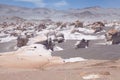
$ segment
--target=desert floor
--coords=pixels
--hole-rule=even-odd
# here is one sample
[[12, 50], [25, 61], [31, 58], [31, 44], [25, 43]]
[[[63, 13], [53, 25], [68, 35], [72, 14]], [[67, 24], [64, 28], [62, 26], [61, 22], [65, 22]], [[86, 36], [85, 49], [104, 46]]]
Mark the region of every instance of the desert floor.
[[0, 80], [120, 80], [119, 73], [120, 75], [120, 60], [90, 60], [78, 62], [72, 63], [63, 63], [61, 58], [57, 57], [47, 58], [39, 56], [19, 56], [13, 55], [15, 56], [7, 55], [3, 55], [1, 56], [0, 57]]
[[[74, 49], [72, 44], [74, 44], [74, 42], [69, 41], [65, 43], [67, 44], [59, 44], [60, 48], [61, 47], [65, 49], [62, 51], [57, 51], [52, 53], [52, 56], [42, 57], [44, 56], [34, 55], [23, 55], [17, 54], [13, 51], [14, 52], [6, 52], [5, 54], [1, 54], [0, 57], [0, 80], [120, 80], [119, 73], [120, 75], [120, 53], [119, 55], [120, 50], [119, 49], [119, 45], [107, 46], [101, 45], [103, 46], [90, 46], [89, 48], [85, 49]], [[70, 63], [65, 63], [63, 60], [63, 59], [70, 58], [72, 57], [81, 57], [86, 59], [88, 60], [78, 62]], [[67, 47], [68, 46], [70, 47]]]

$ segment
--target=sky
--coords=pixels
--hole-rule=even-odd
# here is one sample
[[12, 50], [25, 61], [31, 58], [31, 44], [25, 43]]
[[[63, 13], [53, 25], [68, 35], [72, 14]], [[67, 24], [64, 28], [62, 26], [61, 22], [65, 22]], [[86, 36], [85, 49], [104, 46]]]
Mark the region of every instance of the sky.
[[0, 0], [0, 3], [3, 4], [15, 5], [23, 7], [34, 8], [42, 7], [43, 9], [43, 7], [47, 8], [60, 9], [64, 9], [62, 10], [67, 9], [72, 9], [70, 8], [74, 9], [74, 8], [76, 9], [89, 7], [98, 6], [106, 8], [120, 8], [120, 0]]

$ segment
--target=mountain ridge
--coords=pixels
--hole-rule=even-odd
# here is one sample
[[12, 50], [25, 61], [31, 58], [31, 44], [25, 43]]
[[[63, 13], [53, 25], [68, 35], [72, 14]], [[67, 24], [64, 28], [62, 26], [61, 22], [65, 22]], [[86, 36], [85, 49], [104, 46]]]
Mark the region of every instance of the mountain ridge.
[[26, 19], [44, 19], [48, 18], [56, 21], [57, 19], [58, 21], [62, 20], [60, 21], [65, 20], [67, 21], [72, 20], [89, 20], [87, 21], [92, 20], [115, 20], [113, 19], [117, 20], [120, 20], [119, 15], [120, 17], [120, 8], [103, 8], [99, 6], [86, 7], [86, 8], [79, 9], [75, 9], [61, 10], [46, 8], [29, 8], [16, 6], [4, 4], [0, 4], [0, 16], [15, 16], [20, 17]]

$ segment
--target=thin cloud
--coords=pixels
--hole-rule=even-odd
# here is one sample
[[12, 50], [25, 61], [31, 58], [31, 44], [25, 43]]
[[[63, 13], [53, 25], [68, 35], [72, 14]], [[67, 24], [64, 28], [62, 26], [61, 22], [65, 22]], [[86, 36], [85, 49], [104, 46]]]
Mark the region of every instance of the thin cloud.
[[[35, 7], [45, 7], [58, 8], [56, 9], [66, 7], [70, 4], [65, 0], [59, 0], [61, 1], [57, 0], [53, 2], [49, 2], [49, 0], [47, 3], [47, 0], [12, 0], [14, 1], [21, 2], [25, 2], [34, 4]], [[57, 1], [57, 2], [56, 3], [56, 1]]]
[[45, 7], [46, 6], [46, 2], [45, 4], [43, 0], [13, 0], [16, 1], [24, 2], [28, 2], [32, 3], [38, 7]]
[[54, 6], [57, 7], [67, 6], [69, 4], [64, 0], [54, 3]]

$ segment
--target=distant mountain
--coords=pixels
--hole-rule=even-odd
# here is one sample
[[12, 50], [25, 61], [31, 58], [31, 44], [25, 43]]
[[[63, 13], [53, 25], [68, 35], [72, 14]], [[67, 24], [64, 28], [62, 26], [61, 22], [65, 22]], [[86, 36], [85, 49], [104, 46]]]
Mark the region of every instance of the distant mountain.
[[29, 8], [14, 6], [2, 4], [0, 4], [0, 16], [5, 16], [9, 17], [13, 16], [20, 17], [26, 19], [51, 19], [56, 21], [60, 20], [64, 21], [63, 20], [65, 21], [78, 20], [78, 19], [83, 21], [96, 20], [120, 20], [120, 8], [104, 8], [97, 6], [84, 8], [82, 9], [74, 9], [62, 10], [58, 10], [46, 8]]

